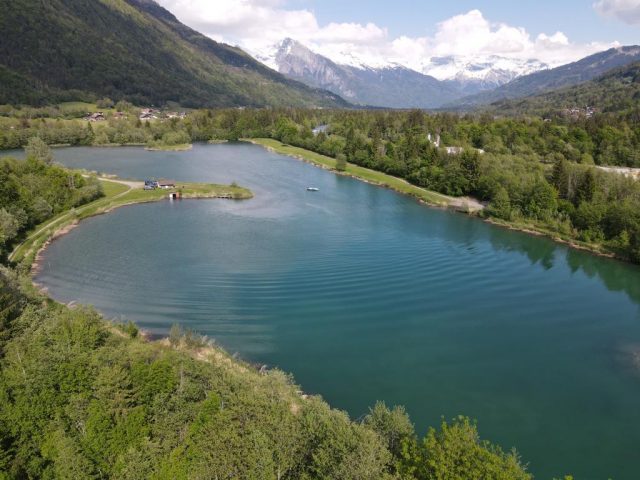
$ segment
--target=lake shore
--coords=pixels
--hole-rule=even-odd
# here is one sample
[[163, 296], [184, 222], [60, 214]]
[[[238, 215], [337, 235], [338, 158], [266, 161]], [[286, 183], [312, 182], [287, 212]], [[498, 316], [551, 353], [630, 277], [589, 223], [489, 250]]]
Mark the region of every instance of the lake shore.
[[332, 158], [305, 149], [284, 144], [277, 140], [264, 138], [241, 139], [241, 140], [263, 147], [272, 152], [286, 155], [335, 173], [352, 177], [370, 184], [386, 187], [403, 194], [409, 195], [418, 199], [421, 203], [433, 207], [448, 208], [453, 210], [482, 218], [485, 222], [495, 226], [536, 236], [545, 237], [557, 243], [598, 256], [630, 263], [629, 259], [599, 245], [589, 244], [567, 236], [562, 236], [557, 232], [550, 231], [528, 223], [524, 224], [487, 217], [479, 216], [485, 206], [476, 200], [468, 197], [451, 197], [424, 189], [413, 185], [399, 178], [352, 164], [348, 163], [345, 173], [335, 170], [336, 160]]
[[193, 144], [181, 144], [177, 145], [162, 145], [146, 146], [144, 150], [151, 151], [187, 151], [193, 148]]
[[253, 198], [253, 194], [250, 190], [234, 185], [225, 185], [182, 182], [178, 183], [175, 188], [165, 189], [143, 190], [144, 182], [123, 180], [112, 177], [98, 177], [104, 188], [105, 196], [77, 208], [64, 212], [34, 228], [21, 243], [15, 246], [9, 257], [10, 262], [23, 265], [29, 270], [37, 270], [39, 258], [51, 241], [62, 236], [72, 230], [80, 221], [90, 217], [111, 212], [116, 209], [129, 205], [152, 202], [168, 199], [170, 193], [181, 193], [181, 199], [214, 199], [214, 198], [238, 200]]
[[297, 147], [284, 144], [276, 140], [264, 138], [249, 138], [241, 140], [263, 147], [272, 152], [289, 156], [295, 158], [340, 175], [348, 176], [373, 185], [389, 188], [400, 193], [411, 196], [428, 205], [443, 208], [449, 208], [469, 214], [478, 214], [485, 206], [471, 197], [451, 197], [413, 185], [402, 179], [380, 172], [348, 163], [344, 172], [336, 170], [336, 159]]

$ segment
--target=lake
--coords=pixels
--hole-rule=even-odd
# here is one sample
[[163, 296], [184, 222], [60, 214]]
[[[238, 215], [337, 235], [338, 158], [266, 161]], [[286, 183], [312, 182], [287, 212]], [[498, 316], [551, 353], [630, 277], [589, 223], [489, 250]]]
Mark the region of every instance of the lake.
[[135, 205], [89, 220], [48, 247], [37, 279], [55, 299], [92, 304], [107, 316], [131, 320], [155, 334], [164, 335], [175, 322], [216, 339], [217, 343], [249, 361], [290, 371], [305, 392], [321, 394], [330, 404], [358, 418], [377, 400], [405, 405], [420, 432], [460, 413], [477, 419], [482, 436], [509, 448], [515, 445], [538, 479], [572, 473], [580, 479], [634, 479], [640, 476], [640, 369], [634, 358], [640, 351], [640, 268], [559, 246], [548, 240], [498, 228], [468, 216], [427, 207], [394, 192], [334, 174], [249, 144], [197, 145], [189, 152], [147, 152], [140, 148], [56, 148], [56, 160], [68, 166], [113, 173], [126, 178], [165, 177], [183, 181], [237, 183], [251, 189], [256, 197], [248, 201], [198, 200]]

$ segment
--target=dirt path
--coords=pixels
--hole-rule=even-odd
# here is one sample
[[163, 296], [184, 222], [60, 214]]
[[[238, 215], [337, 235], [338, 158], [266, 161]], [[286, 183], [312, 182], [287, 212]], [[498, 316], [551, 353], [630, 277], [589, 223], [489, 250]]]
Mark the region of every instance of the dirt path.
[[471, 197], [448, 197], [450, 207], [461, 210], [472, 212], [477, 212], [483, 210], [486, 206], [476, 199]]
[[[124, 185], [129, 187], [129, 189], [138, 188], [144, 188], [144, 182], [140, 181], [136, 181], [124, 180], [107, 176], [102, 176], [97, 178], [103, 181], [107, 181]], [[116, 198], [128, 192], [124, 192], [124, 193], [112, 198]]]

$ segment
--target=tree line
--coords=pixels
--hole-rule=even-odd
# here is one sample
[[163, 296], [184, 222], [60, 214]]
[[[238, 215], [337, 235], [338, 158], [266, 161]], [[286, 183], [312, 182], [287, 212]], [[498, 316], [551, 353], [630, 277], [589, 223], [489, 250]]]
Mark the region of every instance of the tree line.
[[89, 202], [103, 195], [101, 186], [95, 178], [85, 177], [80, 174], [52, 164], [53, 155], [49, 147], [39, 137], [34, 137], [27, 143], [25, 160], [17, 160], [9, 157], [0, 159], [0, 260], [5, 258], [11, 247], [27, 230], [59, 213]]
[[[189, 142], [267, 137], [336, 158], [340, 169], [349, 162], [400, 177], [418, 186], [453, 196], [468, 195], [475, 197], [489, 205], [483, 214], [502, 221], [540, 230], [569, 241], [577, 241], [640, 263], [640, 185], [631, 179], [597, 170], [595, 164], [640, 166], [640, 129], [631, 116], [609, 114], [577, 119], [562, 118], [546, 121], [541, 118], [495, 118], [487, 114], [470, 115], [428, 114], [421, 111], [362, 111], [294, 109], [233, 109], [192, 111], [185, 119], [171, 119], [141, 122], [134, 107], [127, 105], [130, 118], [117, 118], [108, 113], [106, 121], [94, 123], [65, 119], [10, 117], [0, 118], [0, 148], [18, 148], [36, 135], [48, 144], [95, 145], [147, 144], [151, 146], [183, 144]], [[327, 125], [322, 131], [313, 131], [319, 125]]]

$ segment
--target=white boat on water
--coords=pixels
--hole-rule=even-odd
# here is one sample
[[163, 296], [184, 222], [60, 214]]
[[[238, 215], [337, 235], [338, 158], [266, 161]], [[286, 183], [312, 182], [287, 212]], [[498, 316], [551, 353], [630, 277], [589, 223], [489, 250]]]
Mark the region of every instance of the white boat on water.
[[319, 188], [315, 187], [307, 187], [307, 191], [310, 191], [315, 192], [319, 191]]

